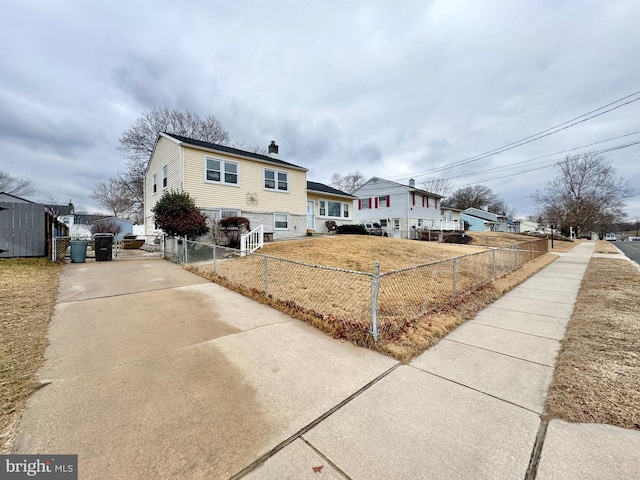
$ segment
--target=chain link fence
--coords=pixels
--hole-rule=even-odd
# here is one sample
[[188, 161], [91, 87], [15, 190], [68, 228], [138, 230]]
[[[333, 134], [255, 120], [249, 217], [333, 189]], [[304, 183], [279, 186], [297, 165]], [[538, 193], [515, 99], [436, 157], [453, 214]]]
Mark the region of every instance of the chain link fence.
[[[132, 235], [132, 236], [115, 239], [112, 244], [112, 259], [117, 260], [134, 259], [154, 257], [161, 258], [164, 256], [165, 246], [164, 247], [165, 237], [162, 235]], [[53, 237], [52, 261], [63, 261], [70, 256], [70, 249], [71, 241], [77, 239], [67, 236], [63, 237]], [[89, 237], [79, 239], [88, 241], [86, 254], [86, 258], [91, 260], [95, 258], [95, 248], [93, 239]]]
[[256, 253], [246, 254], [240, 251], [216, 245], [184, 240], [175, 243], [175, 249], [166, 252], [167, 257], [189, 265], [191, 269], [215, 282], [252, 296], [261, 296], [285, 312], [305, 319], [338, 337], [361, 341], [369, 336], [376, 340], [382, 335], [394, 335], [402, 331], [405, 326], [419, 317], [442, 307], [458, 297], [468, 294], [485, 284], [516, 269], [524, 263], [547, 252], [547, 239], [486, 250], [476, 253], [383, 273], [379, 273], [379, 261], [374, 272], [361, 272], [317, 265]]

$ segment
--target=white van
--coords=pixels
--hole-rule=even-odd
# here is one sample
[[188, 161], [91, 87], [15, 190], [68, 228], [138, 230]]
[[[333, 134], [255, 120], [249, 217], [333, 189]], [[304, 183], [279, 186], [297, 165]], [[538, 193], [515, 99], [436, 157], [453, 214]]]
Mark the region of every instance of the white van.
[[617, 238], [614, 234], [610, 233], [607, 233], [605, 236], [605, 240], [610, 241], [616, 241], [617, 239]]

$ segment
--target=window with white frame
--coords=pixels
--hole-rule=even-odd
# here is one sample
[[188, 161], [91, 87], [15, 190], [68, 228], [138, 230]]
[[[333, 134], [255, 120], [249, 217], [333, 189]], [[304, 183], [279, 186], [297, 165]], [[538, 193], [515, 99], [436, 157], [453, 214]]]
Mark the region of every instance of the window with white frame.
[[321, 217], [331, 217], [338, 218], [342, 217], [349, 218], [349, 204], [335, 201], [319, 200], [318, 203], [318, 215]]
[[230, 185], [239, 185], [239, 167], [238, 163], [209, 157], [205, 157], [205, 181], [208, 182], [225, 184]]
[[277, 230], [288, 230], [289, 228], [289, 214], [285, 213], [274, 213], [274, 229]]
[[339, 217], [341, 216], [342, 206], [342, 202], [328, 201], [328, 216], [333, 217]]
[[263, 184], [265, 189], [274, 190], [285, 192], [289, 190], [288, 187], [289, 182], [288, 179], [288, 172], [284, 171], [269, 169], [264, 169], [264, 182]]
[[384, 196], [379, 196], [378, 199], [378, 207], [381, 208], [386, 208], [387, 206], [387, 197], [386, 195]]
[[240, 216], [240, 212], [239, 210], [225, 209], [220, 209], [220, 219], [224, 218], [233, 217], [238, 217]]
[[162, 169], [162, 187], [163, 189], [167, 187], [168, 185], [168, 167], [166, 166], [165, 165]]
[[382, 228], [386, 228], [387, 226], [387, 219], [380, 219], [379, 222]]
[[152, 176], [152, 191], [154, 194], [157, 193], [157, 174], [154, 173]]
[[370, 198], [359, 199], [359, 205], [360, 209], [369, 209], [370, 207]]

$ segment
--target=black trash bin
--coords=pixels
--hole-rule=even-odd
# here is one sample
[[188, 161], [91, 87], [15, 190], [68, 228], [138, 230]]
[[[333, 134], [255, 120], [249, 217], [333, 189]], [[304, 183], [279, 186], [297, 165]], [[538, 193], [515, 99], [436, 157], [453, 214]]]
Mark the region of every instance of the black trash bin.
[[95, 261], [108, 261], [112, 260], [112, 247], [114, 235], [112, 234], [95, 234], [94, 237]]

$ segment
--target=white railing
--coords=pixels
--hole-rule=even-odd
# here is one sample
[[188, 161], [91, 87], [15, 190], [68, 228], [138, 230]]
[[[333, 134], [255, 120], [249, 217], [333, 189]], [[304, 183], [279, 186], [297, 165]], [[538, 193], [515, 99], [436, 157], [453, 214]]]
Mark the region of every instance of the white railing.
[[260, 248], [263, 247], [264, 237], [264, 228], [262, 223], [255, 228], [246, 234], [241, 236], [241, 243], [240, 248], [243, 257], [247, 253], [251, 253]]
[[423, 226], [418, 228], [430, 230], [449, 231], [461, 231], [463, 228], [463, 221], [455, 221], [433, 220], [423, 220]]

